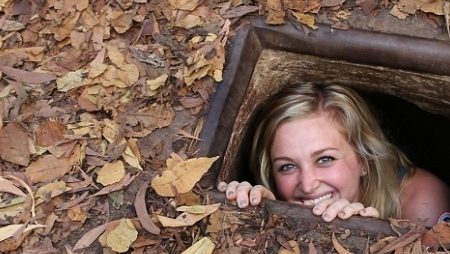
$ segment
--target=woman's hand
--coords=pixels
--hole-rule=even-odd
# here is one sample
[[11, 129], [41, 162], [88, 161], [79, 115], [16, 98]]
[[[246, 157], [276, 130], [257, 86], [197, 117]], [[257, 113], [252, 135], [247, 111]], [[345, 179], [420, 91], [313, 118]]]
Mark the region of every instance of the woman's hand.
[[331, 198], [321, 201], [313, 207], [312, 213], [316, 215], [321, 216], [323, 220], [329, 222], [338, 217], [341, 219], [347, 219], [354, 215], [360, 215], [364, 217], [374, 217], [379, 218], [379, 213], [377, 209], [373, 207], [364, 207], [363, 203], [357, 202], [351, 203], [345, 199], [339, 199], [335, 200]]
[[226, 198], [231, 201], [236, 201], [239, 208], [244, 208], [250, 204], [254, 206], [259, 205], [264, 197], [265, 198], [275, 200], [275, 195], [268, 189], [261, 185], [257, 185], [253, 186], [247, 182], [241, 182], [233, 181], [229, 183], [220, 182], [216, 188], [221, 192], [225, 192]]

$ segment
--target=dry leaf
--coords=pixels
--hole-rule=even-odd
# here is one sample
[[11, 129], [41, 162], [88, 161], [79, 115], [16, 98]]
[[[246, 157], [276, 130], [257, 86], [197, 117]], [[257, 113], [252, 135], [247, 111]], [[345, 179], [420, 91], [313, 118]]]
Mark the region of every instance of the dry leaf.
[[442, 244], [450, 244], [450, 223], [439, 223], [435, 225], [429, 230], [422, 235], [421, 240], [423, 245], [431, 247], [439, 247], [441, 243]]
[[266, 22], [267, 24], [276, 25], [284, 24], [285, 22], [284, 17], [285, 19], [285, 11], [283, 8], [282, 1], [280, 0], [268, 0], [267, 3], [268, 15], [267, 13]]
[[165, 217], [166, 216], [157, 215], [157, 217], [160, 223], [165, 227], [180, 227], [191, 226], [193, 225], [204, 218], [213, 213], [219, 208], [220, 204], [216, 204], [208, 205], [205, 206], [206, 210], [206, 212], [202, 214], [193, 214], [186, 212], [183, 213], [179, 215], [176, 219]]
[[308, 253], [311, 254], [316, 254], [318, 253], [317, 250], [312, 241], [310, 243], [309, 241], [308, 248]]
[[0, 66], [0, 70], [1, 72], [19, 82], [32, 83], [32, 84], [45, 83], [55, 80], [57, 77], [53, 74], [51, 73], [33, 72], [17, 69], [7, 66]]
[[133, 152], [130, 147], [130, 145], [127, 145], [124, 152], [123, 152], [122, 156], [125, 161], [126, 162], [131, 166], [138, 169], [143, 170], [143, 169], [140, 164], [140, 162], [138, 158]]
[[176, 196], [176, 204], [179, 205], [193, 205], [201, 203], [201, 201], [200, 196], [196, 194], [192, 191], [188, 191], [190, 192], [180, 194]]
[[5, 220], [6, 220], [9, 218], [17, 216], [19, 213], [23, 213], [25, 209], [23, 204], [25, 200], [23, 197], [20, 197], [20, 199], [18, 198], [9, 200], [12, 202], [9, 205], [4, 207], [0, 208], [0, 219]]
[[63, 40], [70, 35], [70, 34], [74, 29], [77, 23], [80, 16], [80, 12], [77, 11], [72, 13], [72, 14], [65, 18], [63, 23], [61, 26], [57, 27], [53, 30], [54, 36], [54, 37], [57, 41], [61, 41]]
[[147, 211], [146, 203], [145, 198], [146, 191], [148, 187], [148, 182], [143, 182], [145, 183], [142, 183], [136, 195], [134, 203], [135, 208], [137, 216], [141, 224], [147, 231], [156, 235], [160, 235], [160, 229], [154, 224], [149, 215]]
[[185, 193], [191, 190], [194, 186], [207, 171], [211, 166], [218, 158], [218, 156], [211, 158], [196, 158], [184, 161], [179, 163], [171, 170], [164, 170], [161, 176], [157, 176], [152, 179], [151, 185], [160, 196], [174, 197], [179, 193]]
[[443, 0], [427, 1], [423, 2], [419, 0], [416, 0], [416, 4], [420, 4], [419, 10], [420, 10], [427, 13], [432, 13], [438, 15], [444, 15], [445, 13], [444, 8], [444, 4], [449, 2], [447, 0]]
[[339, 254], [352, 254], [352, 252], [350, 252], [343, 247], [337, 240], [334, 231], [332, 234], [332, 242], [334, 247]]
[[118, 161], [112, 163], [108, 163], [104, 165], [101, 169], [97, 171], [97, 177], [96, 181], [104, 186], [110, 185], [116, 183], [120, 181], [124, 178], [125, 174], [125, 169], [124, 165], [122, 161], [118, 160]]
[[199, 4], [199, 0], [168, 0], [169, 3], [173, 8], [181, 10], [193, 11], [198, 5]]
[[63, 158], [58, 159], [55, 155], [45, 155], [41, 157], [36, 161], [32, 162], [25, 170], [25, 174], [30, 178], [31, 182], [35, 183], [40, 182], [50, 182], [60, 178], [70, 171], [70, 170], [74, 164], [71, 160]]
[[187, 212], [193, 214], [204, 214], [206, 211], [206, 207], [202, 205], [192, 205], [190, 206], [181, 206], [176, 208], [177, 211], [182, 212]]
[[297, 21], [298, 21], [303, 24], [314, 30], [318, 29], [318, 28], [315, 24], [315, 18], [313, 15], [301, 13], [299, 12], [293, 12], [294, 17], [296, 17]]
[[[25, 224], [13, 224], [2, 227], [0, 227], [0, 241], [2, 241], [12, 236], [16, 233], [17, 230], [21, 229], [24, 225]], [[42, 225], [38, 225], [32, 224], [34, 225], [28, 225], [23, 232], [26, 232], [32, 230], [36, 228], [41, 228], [46, 226]]]
[[299, 246], [297, 242], [293, 240], [289, 240], [291, 241], [288, 241], [289, 247], [291, 248], [290, 250], [288, 249], [283, 248], [283, 247], [278, 250], [277, 254], [300, 254], [300, 250]]
[[70, 220], [74, 221], [78, 221], [82, 223], [84, 223], [86, 220], [88, 216], [86, 212], [79, 206], [74, 206], [76, 207], [69, 208], [67, 212], [70, 219]]
[[47, 121], [40, 125], [40, 126], [36, 133], [36, 144], [42, 147], [46, 147], [54, 145], [58, 143], [61, 143], [64, 139], [65, 130], [65, 126], [62, 124], [58, 122], [51, 121]]
[[123, 179], [119, 182], [109, 185], [103, 188], [99, 191], [92, 195], [91, 197], [100, 196], [98, 195], [103, 195], [116, 191], [120, 190], [129, 185], [134, 179], [138, 174], [131, 176], [130, 173], [127, 173]]
[[207, 237], [203, 237], [193, 245], [181, 253], [184, 254], [209, 254], [213, 253], [215, 246], [215, 244]]
[[204, 23], [204, 21], [198, 16], [190, 14], [187, 15], [183, 17], [175, 19], [174, 25], [175, 27], [179, 27], [187, 29], [189, 29], [193, 28], [197, 26], [202, 26]]
[[249, 13], [255, 12], [259, 10], [259, 7], [257, 6], [237, 6], [237, 7], [230, 9], [221, 14], [222, 18], [226, 19], [230, 19], [244, 16]]
[[133, 241], [137, 239], [138, 232], [136, 230], [131, 220], [129, 219], [121, 219], [119, 225], [109, 233], [106, 237], [106, 244], [114, 251], [121, 253], [128, 251], [129, 248]]
[[14, 183], [0, 176], [0, 192], [6, 192], [14, 194], [18, 196], [26, 197], [25, 196], [27, 195], [21, 191], [18, 187], [16, 187]]
[[107, 224], [103, 224], [103, 225], [98, 226], [85, 233], [76, 243], [73, 248], [73, 252], [74, 251], [89, 247], [106, 229], [107, 228]]
[[9, 61], [5, 59], [16, 58], [21, 60], [19, 61], [41, 62], [44, 54], [45, 47], [30, 47], [26, 48], [8, 49], [0, 51], [0, 62], [7, 62]]
[[154, 79], [146, 81], [147, 89], [147, 96], [152, 96], [156, 94], [156, 89], [157, 91], [160, 87], [164, 86], [167, 80], [168, 76], [167, 74], [162, 74], [162, 75]]
[[4, 160], [23, 166], [28, 166], [30, 159], [30, 153], [29, 149], [28, 136], [25, 130], [16, 123], [14, 122], [9, 124], [5, 127], [0, 130], [0, 157]]
[[85, 76], [87, 72], [81, 69], [75, 71], [67, 73], [66, 75], [56, 80], [58, 91], [62, 92], [66, 92], [89, 84], [89, 82], [84, 84], [83, 80], [83, 76]]
[[346, 1], [344, 0], [323, 0], [321, 4], [322, 7], [331, 7], [338, 6], [344, 3]]
[[3, 18], [3, 19], [0, 20], [0, 30], [7, 31], [17, 31], [21, 30], [26, 27], [21, 23], [17, 21], [11, 20], [7, 20]]
[[403, 12], [398, 9], [398, 5], [394, 5], [390, 11], [390, 14], [402, 20], [406, 19], [408, 15], [407, 13]]
[[124, 33], [130, 29], [133, 23], [133, 18], [134, 14], [130, 12], [125, 12], [114, 10], [112, 15], [111, 18], [111, 24], [115, 31], [120, 34]]
[[41, 187], [37, 190], [35, 194], [35, 198], [37, 199], [36, 203], [41, 203], [42, 201], [46, 201], [59, 195], [65, 192], [71, 190], [67, 186], [66, 182], [62, 181], [59, 181], [55, 182], [49, 183]]

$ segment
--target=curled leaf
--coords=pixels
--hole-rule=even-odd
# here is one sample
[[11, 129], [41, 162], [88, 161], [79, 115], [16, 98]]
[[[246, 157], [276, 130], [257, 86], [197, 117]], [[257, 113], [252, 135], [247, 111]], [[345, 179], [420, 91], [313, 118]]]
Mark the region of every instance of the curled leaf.
[[211, 166], [218, 158], [218, 156], [211, 158], [202, 157], [204, 158], [196, 158], [188, 160], [181, 162], [174, 166], [172, 170], [164, 170], [161, 176], [157, 176], [152, 180], [151, 185], [160, 196], [173, 197], [180, 193], [185, 193], [191, 190], [194, 186], [207, 171]]

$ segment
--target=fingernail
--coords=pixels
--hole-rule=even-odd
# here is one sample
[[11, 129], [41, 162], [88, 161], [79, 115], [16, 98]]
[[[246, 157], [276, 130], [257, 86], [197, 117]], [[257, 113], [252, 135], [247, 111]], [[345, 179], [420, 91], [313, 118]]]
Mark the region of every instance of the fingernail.
[[234, 192], [233, 191], [229, 191], [227, 194], [227, 196], [230, 196], [234, 194]]
[[313, 207], [313, 213], [315, 214], [319, 214], [320, 211], [319, 208], [315, 207], [314, 209]]
[[241, 207], [241, 208], [246, 206], [246, 201], [242, 200], [240, 201], [239, 202], [239, 207]]
[[251, 203], [254, 204], [257, 202], [257, 199], [254, 197], [251, 198]]
[[325, 214], [322, 215], [322, 217], [325, 221], [329, 221], [330, 217], [329, 215], [325, 213]]
[[346, 212], [344, 211], [340, 211], [339, 214], [343, 216], [347, 215], [346, 214]]

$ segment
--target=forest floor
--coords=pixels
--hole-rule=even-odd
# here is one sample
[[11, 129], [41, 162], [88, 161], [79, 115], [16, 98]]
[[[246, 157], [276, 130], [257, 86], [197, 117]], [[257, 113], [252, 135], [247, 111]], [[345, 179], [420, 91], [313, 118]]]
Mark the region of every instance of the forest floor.
[[[191, 247], [187, 253], [209, 253], [274, 252], [283, 249], [284, 253], [299, 253], [298, 245], [306, 247], [310, 253], [335, 252], [346, 253], [333, 232], [325, 234], [333, 246], [320, 246], [320, 242], [295, 236], [297, 232], [283, 228], [283, 218], [264, 215], [259, 209], [238, 210], [226, 204], [216, 204], [205, 190], [195, 185], [217, 158], [198, 158], [199, 136], [216, 88], [222, 80], [228, 46], [247, 16], [264, 16], [268, 24], [280, 25], [289, 20], [314, 31], [316, 19], [321, 15], [337, 28], [344, 29], [363, 25], [364, 21], [351, 21], [352, 10], [374, 18], [380, 10], [388, 11], [390, 18], [410, 23], [419, 17], [432, 28], [424, 37], [445, 36], [449, 6], [447, 1], [402, 0], [397, 2], [372, 0], [351, 1], [339, 0], [279, 1], [213, 0], [47, 0], [0, 0], [0, 230], [0, 253], [179, 253]], [[416, 253], [421, 247], [420, 239], [439, 237], [438, 241], [427, 240], [430, 246], [448, 242], [449, 225], [444, 225], [429, 231], [417, 226], [405, 235], [373, 240], [365, 246], [372, 251], [404, 251], [399, 253]], [[244, 236], [249, 224], [265, 232], [254, 239]], [[344, 240], [346, 234], [337, 237]]]

